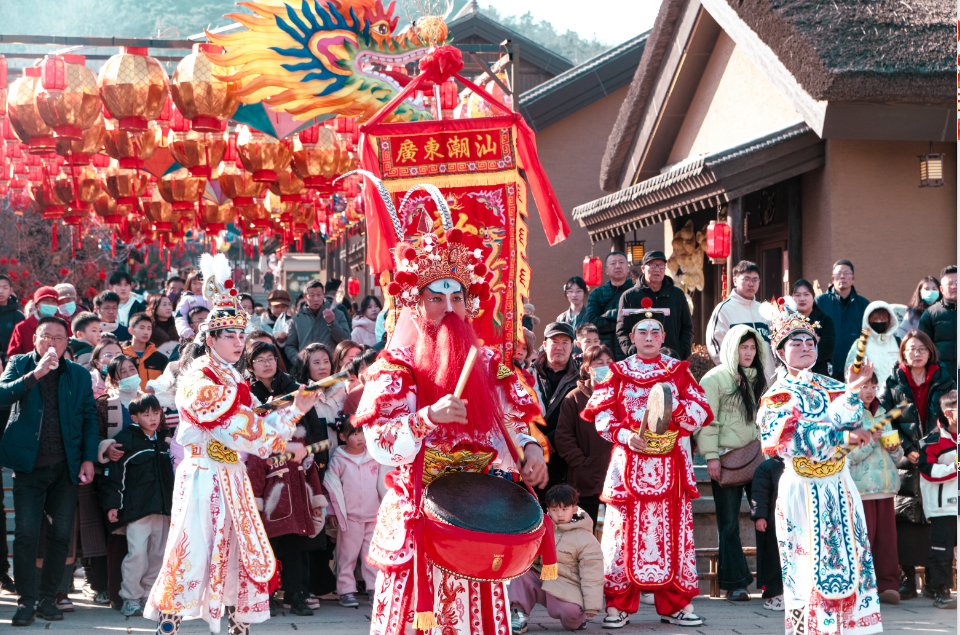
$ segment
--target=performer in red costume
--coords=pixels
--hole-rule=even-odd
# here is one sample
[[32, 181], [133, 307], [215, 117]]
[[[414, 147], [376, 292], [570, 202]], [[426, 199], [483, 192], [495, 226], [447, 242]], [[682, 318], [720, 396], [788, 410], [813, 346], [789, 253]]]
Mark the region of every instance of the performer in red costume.
[[[415, 478], [427, 485], [447, 471], [486, 472], [517, 481], [519, 476], [534, 486], [543, 486], [548, 478], [541, 447], [525, 433], [540, 410], [495, 349], [482, 347], [469, 321], [478, 312], [480, 297], [489, 294], [480, 241], [455, 228], [446, 230], [443, 242], [436, 234], [423, 234], [418, 245], [402, 244], [396, 249], [396, 280], [387, 289], [403, 310], [389, 346], [367, 372], [364, 394], [354, 418], [365, 430], [368, 451], [381, 463], [399, 468], [387, 476], [388, 491], [381, 505], [368, 561], [379, 569], [371, 618], [371, 633], [378, 635], [402, 635], [418, 629], [446, 635], [508, 635], [510, 630], [506, 584], [466, 580], [432, 566], [427, 568], [427, 583], [415, 583], [415, 538], [409, 522], [415, 517], [414, 492]], [[526, 450], [526, 464], [520, 467], [512, 459], [499, 425], [502, 421]], [[461, 398], [452, 396], [472, 345], [481, 350]], [[433, 589], [432, 614], [415, 607], [418, 588]], [[423, 473], [414, 473], [414, 462], [424, 442], [426, 446]]]
[[[607, 610], [603, 628], [622, 628], [639, 606], [641, 592], [652, 592], [661, 622], [687, 626], [700, 626], [703, 620], [694, 614], [690, 600], [698, 594], [691, 500], [698, 497], [688, 442], [685, 438], [695, 430], [710, 423], [713, 416], [703, 392], [684, 362], [659, 354], [664, 338], [663, 314], [644, 300], [644, 311], [630, 335], [638, 353], [612, 366], [608, 378], [597, 386], [582, 415], [585, 420], [594, 421], [599, 434], [615, 444], [601, 498], [607, 504], [602, 542], [604, 557]], [[659, 435], [642, 428], [651, 388], [662, 383], [668, 385], [672, 396], [672, 418], [666, 431]]]

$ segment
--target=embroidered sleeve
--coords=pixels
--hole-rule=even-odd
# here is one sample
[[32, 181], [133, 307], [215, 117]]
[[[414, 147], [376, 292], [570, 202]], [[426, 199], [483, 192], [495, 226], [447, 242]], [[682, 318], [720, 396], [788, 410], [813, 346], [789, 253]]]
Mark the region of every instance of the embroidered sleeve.
[[863, 404], [859, 396], [859, 391], [846, 390], [845, 392], [833, 400], [828, 408], [828, 414], [829, 422], [835, 429], [842, 430], [852, 430], [860, 428], [863, 415]]
[[677, 382], [681, 393], [675, 404], [671, 425], [675, 422], [684, 431], [682, 436], [687, 436], [692, 432], [708, 425], [713, 419], [713, 414], [704, 391], [689, 372], [685, 365]]
[[584, 420], [593, 422], [599, 434], [608, 441], [622, 443], [617, 433], [624, 428], [619, 416], [619, 411], [617, 399], [621, 386], [621, 379], [617, 373], [611, 372], [603, 382], [596, 386], [592, 395], [581, 415]]
[[368, 369], [364, 392], [353, 419], [355, 425], [363, 427], [368, 450], [380, 464], [398, 466], [413, 462], [421, 446], [423, 440], [436, 424], [429, 419], [426, 408], [416, 411], [416, 388], [410, 368], [400, 363], [388, 352]]
[[770, 456], [779, 455], [785, 458], [798, 457], [806, 457], [819, 462], [828, 460], [838, 446], [844, 444], [844, 431], [833, 427], [826, 412], [822, 411], [818, 414], [804, 412], [803, 401], [786, 388], [776, 388], [762, 398], [758, 415], [763, 451]]

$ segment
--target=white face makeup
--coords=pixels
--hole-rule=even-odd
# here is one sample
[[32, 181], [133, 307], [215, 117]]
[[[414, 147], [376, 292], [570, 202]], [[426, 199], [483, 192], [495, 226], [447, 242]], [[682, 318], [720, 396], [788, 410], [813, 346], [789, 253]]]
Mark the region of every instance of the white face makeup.
[[454, 294], [461, 293], [463, 288], [460, 282], [450, 278], [445, 278], [430, 283], [426, 288], [432, 292], [446, 296], [447, 306], [447, 311], [452, 312], [454, 311], [451, 299]]

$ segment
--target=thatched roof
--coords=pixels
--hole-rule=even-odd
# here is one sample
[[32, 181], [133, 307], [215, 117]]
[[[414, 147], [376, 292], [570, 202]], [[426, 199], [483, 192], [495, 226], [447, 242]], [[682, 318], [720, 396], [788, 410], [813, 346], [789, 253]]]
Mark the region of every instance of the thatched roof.
[[[801, 86], [816, 101], [946, 102], [953, 99], [956, 4], [951, 0], [721, 0], [768, 46]], [[607, 191], [618, 190], [622, 170], [662, 62], [672, 43], [686, 0], [664, 0], [657, 19], [609, 140], [601, 168], [600, 186]]]

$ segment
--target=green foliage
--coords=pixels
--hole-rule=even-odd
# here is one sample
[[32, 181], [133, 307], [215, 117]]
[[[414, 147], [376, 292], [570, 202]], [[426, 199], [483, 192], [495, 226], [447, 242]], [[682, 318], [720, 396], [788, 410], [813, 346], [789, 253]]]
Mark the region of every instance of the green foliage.
[[480, 10], [482, 14], [544, 47], [568, 59], [575, 65], [579, 64], [608, 50], [612, 46], [595, 38], [586, 39], [579, 36], [576, 32], [569, 30], [564, 33], [559, 33], [550, 22], [543, 20], [537, 20], [529, 11], [520, 16], [503, 16], [494, 6], [490, 5]]

